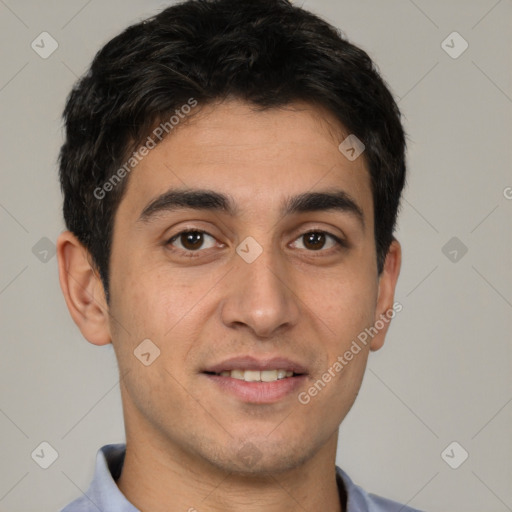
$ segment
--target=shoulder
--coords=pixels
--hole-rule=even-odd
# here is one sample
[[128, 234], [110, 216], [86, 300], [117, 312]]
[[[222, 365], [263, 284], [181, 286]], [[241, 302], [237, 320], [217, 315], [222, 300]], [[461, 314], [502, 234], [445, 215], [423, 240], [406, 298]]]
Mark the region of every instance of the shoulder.
[[98, 510], [96, 506], [89, 500], [83, 496], [76, 499], [67, 505], [62, 509], [58, 512], [93, 512]]
[[347, 496], [347, 505], [346, 512], [423, 512], [419, 510], [389, 499], [373, 494], [367, 492], [359, 486], [355, 484], [345, 472], [341, 468], [336, 467], [337, 474], [342, 480], [346, 490]]
[[106, 445], [102, 447], [97, 451], [94, 475], [91, 483], [86, 492], [63, 508], [58, 512], [94, 512], [112, 510], [119, 512], [138, 512], [136, 508], [130, 503], [126, 499], [117, 486], [115, 481], [118, 477], [123, 465], [126, 446], [124, 443]]

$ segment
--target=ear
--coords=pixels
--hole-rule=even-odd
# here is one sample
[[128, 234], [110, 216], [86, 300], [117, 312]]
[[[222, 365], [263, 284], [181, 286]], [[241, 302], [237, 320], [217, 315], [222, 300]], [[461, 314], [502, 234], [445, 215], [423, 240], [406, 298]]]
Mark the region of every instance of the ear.
[[395, 239], [393, 239], [387, 254], [382, 272], [379, 278], [379, 285], [376, 312], [374, 322], [374, 326], [382, 327], [373, 338], [370, 344], [370, 350], [375, 351], [382, 347], [391, 321], [391, 314], [397, 309], [393, 308], [394, 300], [394, 296], [396, 285], [400, 271], [401, 263], [401, 247], [399, 242]]
[[105, 345], [111, 342], [111, 335], [109, 325], [109, 312], [102, 282], [97, 272], [91, 263], [92, 259], [89, 252], [70, 231], [65, 231], [59, 235], [57, 242], [57, 254], [59, 270], [59, 281], [69, 312], [83, 335], [90, 343], [97, 345]]

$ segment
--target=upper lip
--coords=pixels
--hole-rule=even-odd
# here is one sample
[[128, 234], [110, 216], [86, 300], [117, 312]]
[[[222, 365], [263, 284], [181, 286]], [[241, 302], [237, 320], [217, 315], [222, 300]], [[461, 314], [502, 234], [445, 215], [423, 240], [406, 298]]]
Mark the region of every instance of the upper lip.
[[266, 370], [281, 369], [299, 374], [306, 374], [307, 372], [306, 368], [302, 365], [290, 359], [282, 357], [264, 358], [257, 358], [248, 355], [246, 356], [238, 356], [227, 359], [217, 364], [209, 366], [202, 371], [209, 372], [219, 373], [223, 371], [240, 370], [257, 370], [262, 371]]

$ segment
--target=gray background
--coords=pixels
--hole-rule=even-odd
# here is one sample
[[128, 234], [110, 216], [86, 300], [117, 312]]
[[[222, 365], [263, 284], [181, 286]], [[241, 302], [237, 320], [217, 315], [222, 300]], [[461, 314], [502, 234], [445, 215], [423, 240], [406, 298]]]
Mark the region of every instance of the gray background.
[[[442, 1], [411, 0], [361, 1], [309, 0], [303, 5], [326, 18], [371, 55], [399, 102], [409, 139], [409, 176], [398, 229], [404, 260], [396, 294], [404, 309], [394, 319], [384, 349], [372, 354], [359, 398], [342, 427], [337, 461], [363, 488], [432, 512], [503, 512], [512, 509], [512, 269], [512, 177], [511, 168], [512, 82], [510, 56], [512, 37], [512, 0]], [[87, 489], [93, 473], [96, 451], [101, 445], [124, 440], [116, 361], [111, 346], [97, 347], [85, 342], [69, 315], [58, 284], [57, 263], [51, 249], [63, 227], [56, 161], [62, 139], [61, 114], [67, 94], [77, 77], [84, 72], [98, 49], [125, 26], [157, 12], [166, 3], [152, 0], [70, 1], [0, 0], [0, 71], [1, 157], [0, 225], [2, 240], [0, 287], [1, 327], [0, 388], [0, 512], [55, 511]], [[51, 444], [58, 453], [56, 461], [45, 471], [30, 456], [43, 440]], [[458, 469], [452, 469], [440, 455], [455, 440], [470, 454]], [[46, 30], [60, 45], [53, 54], [44, 60], [30, 46]], [[458, 58], [450, 57], [440, 44], [455, 30], [470, 44]], [[452, 465], [461, 461], [461, 448], [447, 451]], [[453, 51], [461, 49], [460, 40], [447, 40]], [[454, 236], [455, 246], [443, 247]]]

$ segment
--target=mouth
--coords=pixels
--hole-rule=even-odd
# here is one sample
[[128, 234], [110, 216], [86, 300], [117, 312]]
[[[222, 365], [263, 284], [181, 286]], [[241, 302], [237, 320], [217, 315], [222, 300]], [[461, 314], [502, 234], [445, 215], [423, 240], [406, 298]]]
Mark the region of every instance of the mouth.
[[221, 391], [223, 395], [230, 394], [245, 403], [266, 404], [278, 402], [303, 386], [308, 374], [304, 366], [284, 358], [275, 358], [268, 360], [260, 360], [249, 356], [234, 358], [210, 367], [201, 372], [214, 385], [214, 389]]
[[302, 374], [283, 369], [259, 370], [236, 369], [232, 370], [224, 370], [218, 373], [214, 372], [204, 372], [205, 374], [231, 378], [248, 382], [273, 382], [292, 377], [296, 377]]

